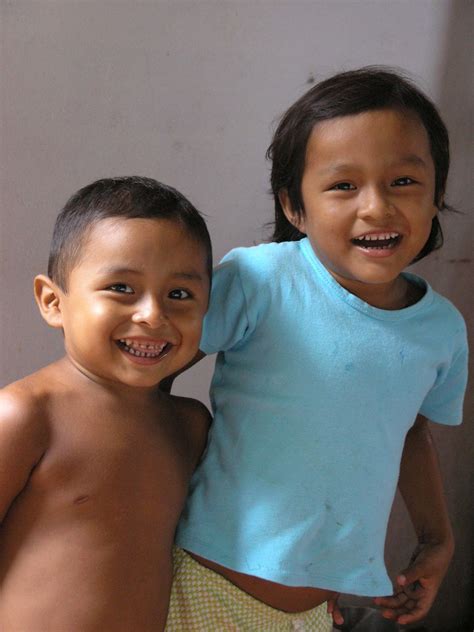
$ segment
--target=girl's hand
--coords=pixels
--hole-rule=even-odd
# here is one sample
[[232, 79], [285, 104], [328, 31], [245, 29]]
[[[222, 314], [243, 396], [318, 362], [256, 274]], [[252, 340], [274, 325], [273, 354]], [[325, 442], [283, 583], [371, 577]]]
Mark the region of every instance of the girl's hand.
[[344, 619], [338, 604], [338, 601], [340, 594], [336, 593], [332, 598], [328, 600], [327, 605], [327, 611], [332, 617], [333, 623], [337, 625], [341, 625], [344, 623]]
[[387, 619], [393, 620], [402, 625], [414, 623], [424, 618], [428, 613], [434, 601], [450, 562], [453, 552], [452, 543], [427, 543], [418, 545], [413, 555], [409, 567], [397, 576], [395, 592], [392, 596], [375, 598], [376, 605], [380, 607], [382, 616]]

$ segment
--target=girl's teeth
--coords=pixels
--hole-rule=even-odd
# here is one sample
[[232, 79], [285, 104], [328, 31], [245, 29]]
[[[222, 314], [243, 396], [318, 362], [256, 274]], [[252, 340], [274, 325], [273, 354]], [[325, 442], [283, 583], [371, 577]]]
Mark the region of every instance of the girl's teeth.
[[363, 235], [356, 238], [356, 240], [369, 240], [367, 241], [376, 240], [384, 240], [391, 239], [395, 238], [399, 236], [399, 234], [395, 232], [390, 232], [392, 233], [378, 234], [373, 234]]

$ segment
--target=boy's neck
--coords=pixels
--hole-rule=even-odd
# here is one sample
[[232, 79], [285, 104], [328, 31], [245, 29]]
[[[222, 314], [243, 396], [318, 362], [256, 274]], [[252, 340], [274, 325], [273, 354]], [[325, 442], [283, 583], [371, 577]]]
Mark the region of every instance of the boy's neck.
[[161, 397], [167, 396], [159, 390], [158, 385], [144, 388], [130, 386], [117, 382], [113, 382], [97, 376], [78, 365], [66, 354], [57, 364], [62, 376], [63, 380], [68, 382], [71, 386], [75, 386], [80, 389], [88, 389], [93, 393], [99, 394], [110, 397], [117, 401], [142, 404], [156, 402]]

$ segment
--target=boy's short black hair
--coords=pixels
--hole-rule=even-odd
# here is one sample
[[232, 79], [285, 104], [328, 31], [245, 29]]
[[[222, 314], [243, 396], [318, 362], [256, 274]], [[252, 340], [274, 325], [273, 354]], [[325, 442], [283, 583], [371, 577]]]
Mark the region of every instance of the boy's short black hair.
[[[283, 116], [277, 128], [266, 156], [272, 161], [271, 186], [275, 204], [275, 219], [272, 240], [276, 242], [299, 240], [305, 236], [287, 220], [279, 200], [279, 193], [286, 188], [294, 213], [304, 215], [301, 185], [305, 164], [306, 149], [309, 137], [316, 124], [333, 118], [358, 114], [372, 110], [393, 109], [413, 113], [419, 118], [426, 130], [429, 140], [431, 153], [435, 168], [435, 205], [440, 210], [454, 210], [443, 202], [449, 166], [449, 139], [447, 130], [434, 104], [403, 74], [388, 67], [369, 66], [340, 73], [315, 85], [291, 106]], [[442, 245], [443, 237], [439, 219], [435, 217], [432, 223], [432, 229], [427, 242], [414, 261], [419, 260]]]
[[67, 291], [69, 273], [79, 261], [81, 256], [81, 251], [93, 225], [103, 219], [115, 217], [127, 219], [137, 218], [150, 219], [164, 219], [178, 223], [193, 238], [204, 246], [206, 253], [208, 274], [210, 279], [212, 274], [212, 250], [210, 237], [204, 219], [196, 208], [177, 190], [150, 178], [132, 176], [101, 179], [82, 188], [70, 198], [58, 216], [54, 229], [48, 264], [48, 275], [63, 291]]

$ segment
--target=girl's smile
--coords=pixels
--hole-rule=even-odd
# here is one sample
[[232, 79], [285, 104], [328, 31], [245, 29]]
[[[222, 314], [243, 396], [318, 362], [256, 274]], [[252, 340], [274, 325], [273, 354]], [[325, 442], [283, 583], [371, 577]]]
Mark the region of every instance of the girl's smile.
[[317, 124], [309, 137], [301, 188], [304, 207], [302, 217], [294, 213], [286, 191], [282, 191], [280, 197], [286, 216], [299, 230], [307, 235], [316, 254], [329, 271], [341, 285], [367, 302], [388, 309], [397, 309], [406, 305], [401, 286], [408, 292], [407, 282], [398, 276], [413, 260], [424, 246], [430, 233], [432, 221], [437, 211], [434, 201], [435, 172], [426, 129], [413, 113], [387, 109], [371, 111], [356, 115], [335, 118]]
[[377, 232], [371, 233], [369, 232], [352, 239], [352, 243], [359, 248], [361, 248], [363, 252], [369, 256], [379, 257], [382, 256], [391, 256], [391, 255], [395, 248], [400, 242], [403, 236], [396, 232]]

